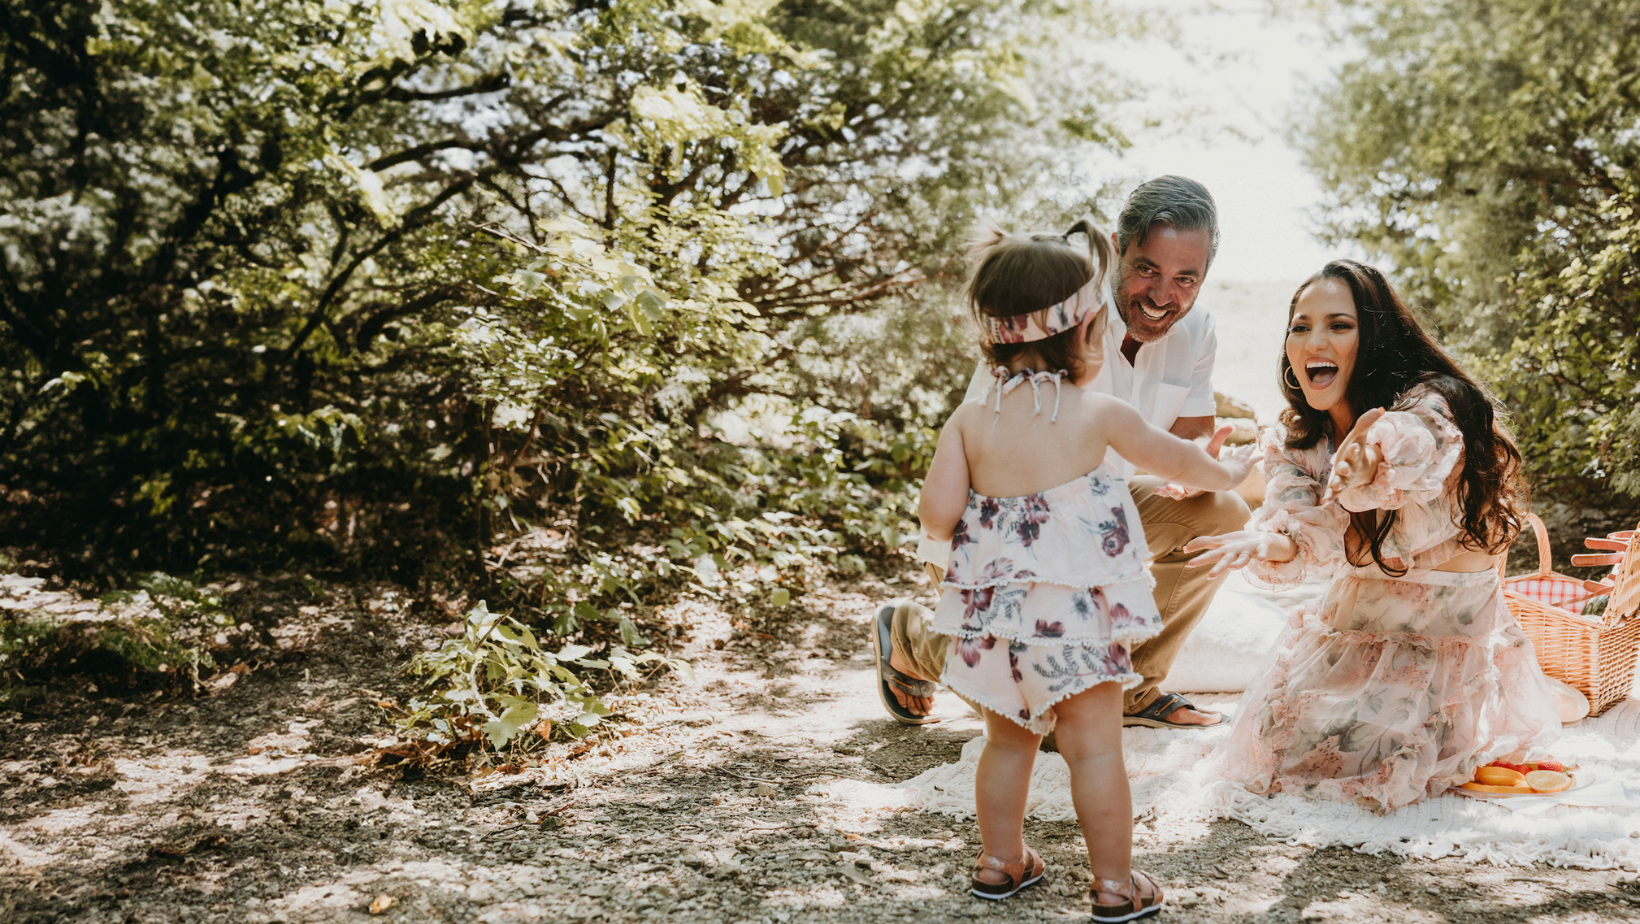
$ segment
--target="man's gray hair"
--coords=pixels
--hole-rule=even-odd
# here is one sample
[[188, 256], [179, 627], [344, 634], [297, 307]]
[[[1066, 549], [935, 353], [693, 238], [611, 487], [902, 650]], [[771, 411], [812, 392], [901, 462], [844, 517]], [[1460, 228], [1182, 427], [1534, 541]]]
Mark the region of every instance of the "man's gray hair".
[[1210, 245], [1208, 259], [1209, 266], [1217, 252], [1219, 236], [1215, 203], [1207, 189], [1197, 181], [1174, 175], [1164, 175], [1142, 184], [1131, 193], [1120, 214], [1117, 227], [1118, 255], [1125, 254], [1130, 240], [1143, 245], [1152, 226], [1159, 221], [1179, 231], [1204, 230], [1208, 232]]

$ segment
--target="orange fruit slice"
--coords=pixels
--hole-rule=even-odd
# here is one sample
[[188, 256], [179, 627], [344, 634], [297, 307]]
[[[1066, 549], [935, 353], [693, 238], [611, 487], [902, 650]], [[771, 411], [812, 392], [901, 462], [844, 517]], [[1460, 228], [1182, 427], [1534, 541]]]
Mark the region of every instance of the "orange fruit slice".
[[1527, 781], [1527, 775], [1505, 768], [1488, 766], [1480, 768], [1475, 775], [1475, 780], [1479, 783], [1491, 786], [1501, 786], [1508, 787], [1525, 785]]
[[1473, 791], [1506, 794], [1530, 794], [1535, 791], [1525, 784], [1517, 785], [1491, 785], [1473, 782], [1461, 784], [1460, 788]]
[[1526, 783], [1533, 791], [1541, 793], [1550, 793], [1563, 791], [1571, 788], [1573, 780], [1565, 773], [1549, 770], [1538, 770], [1526, 775]]

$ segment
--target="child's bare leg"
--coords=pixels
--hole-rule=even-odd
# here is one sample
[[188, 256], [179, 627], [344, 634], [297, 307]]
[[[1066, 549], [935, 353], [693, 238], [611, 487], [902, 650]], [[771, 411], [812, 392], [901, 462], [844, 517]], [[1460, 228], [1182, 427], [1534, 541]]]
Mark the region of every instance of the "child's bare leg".
[[[1010, 720], [985, 709], [986, 741], [976, 770], [976, 813], [985, 854], [1012, 863], [1024, 856], [1023, 823], [1031, 773], [1041, 737]], [[1003, 883], [1008, 878], [997, 870], [984, 869], [977, 874], [982, 882]]]
[[1106, 682], [1056, 704], [1056, 733], [1061, 754], [1069, 765], [1073, 801], [1085, 839], [1093, 877], [1127, 881], [1131, 871], [1132, 825], [1131, 795], [1122, 752], [1122, 691], [1119, 683]]

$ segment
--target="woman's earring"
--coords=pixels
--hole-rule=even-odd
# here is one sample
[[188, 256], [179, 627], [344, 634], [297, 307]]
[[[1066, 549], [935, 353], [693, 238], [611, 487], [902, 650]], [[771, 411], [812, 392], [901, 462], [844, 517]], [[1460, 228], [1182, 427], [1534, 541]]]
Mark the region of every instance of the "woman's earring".
[[1293, 391], [1301, 391], [1301, 384], [1297, 380], [1292, 366], [1288, 365], [1285, 369], [1284, 376], [1284, 381]]

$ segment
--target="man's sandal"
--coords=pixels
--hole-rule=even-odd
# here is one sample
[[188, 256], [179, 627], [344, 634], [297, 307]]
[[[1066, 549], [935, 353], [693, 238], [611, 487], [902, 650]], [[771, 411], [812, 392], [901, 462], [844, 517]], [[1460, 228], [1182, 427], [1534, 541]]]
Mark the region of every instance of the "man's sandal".
[[[1022, 858], [1016, 861], [1009, 863], [983, 853], [977, 859], [971, 872], [971, 892], [977, 897], [990, 900], [1004, 899], [1039, 881], [1044, 875], [1045, 865], [1036, 851], [1026, 845]], [[1009, 879], [1006, 883], [994, 883], [982, 881], [977, 875], [983, 870], [991, 870], [1001, 873]]]
[[892, 617], [898, 606], [891, 604], [880, 608], [876, 615], [872, 640], [878, 676], [878, 691], [884, 707], [897, 722], [904, 725], [918, 726], [939, 722], [938, 718], [931, 715], [917, 715], [901, 704], [892, 692], [895, 688], [909, 697], [932, 698], [938, 690], [938, 684], [912, 677], [894, 669], [890, 664], [890, 654], [892, 650]]
[[1188, 699], [1177, 693], [1164, 693], [1145, 708], [1135, 713], [1123, 715], [1123, 727], [1137, 726], [1170, 729], [1205, 729], [1219, 726], [1229, 721], [1228, 716], [1220, 714], [1217, 721], [1206, 724], [1195, 724], [1170, 721], [1166, 718], [1179, 708], [1196, 709]]
[[[1113, 924], [1130, 921], [1157, 913], [1161, 910], [1164, 901], [1163, 892], [1152, 877], [1138, 870], [1131, 870], [1129, 879], [1125, 882], [1097, 877], [1090, 888], [1090, 900], [1092, 904], [1092, 920], [1101, 924]], [[1099, 902], [1100, 893], [1115, 894], [1122, 897], [1123, 901], [1108, 904]], [[1148, 886], [1149, 896], [1141, 894], [1140, 876]]]

